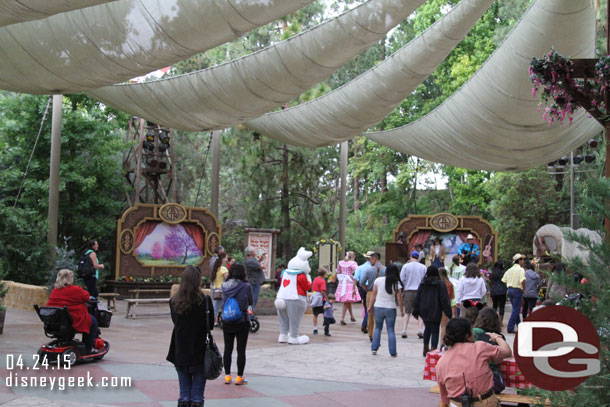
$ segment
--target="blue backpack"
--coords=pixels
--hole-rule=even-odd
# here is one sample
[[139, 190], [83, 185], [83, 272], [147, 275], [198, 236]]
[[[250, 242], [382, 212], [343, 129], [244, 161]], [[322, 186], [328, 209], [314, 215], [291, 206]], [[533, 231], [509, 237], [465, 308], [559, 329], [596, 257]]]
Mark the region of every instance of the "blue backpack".
[[222, 317], [223, 321], [228, 322], [235, 322], [241, 319], [243, 315], [243, 313], [239, 306], [239, 304], [235, 297], [231, 297], [226, 300], [223, 308]]

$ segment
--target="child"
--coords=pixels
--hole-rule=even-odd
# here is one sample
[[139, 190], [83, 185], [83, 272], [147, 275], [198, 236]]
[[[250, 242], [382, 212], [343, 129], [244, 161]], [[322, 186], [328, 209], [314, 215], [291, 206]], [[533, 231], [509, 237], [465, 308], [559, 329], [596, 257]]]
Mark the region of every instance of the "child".
[[324, 313], [324, 302], [327, 298], [326, 289], [326, 282], [325, 278], [328, 272], [328, 270], [324, 267], [320, 267], [318, 270], [318, 276], [313, 280], [312, 287], [312, 293], [310, 301], [310, 306], [312, 307], [313, 317], [313, 335], [317, 335], [318, 331], [317, 327], [318, 315], [319, 315]]
[[330, 325], [337, 323], [333, 315], [334, 311], [335, 294], [327, 294], [328, 301], [325, 301], [323, 306], [324, 310], [324, 323], [323, 321], [325, 336], [331, 336], [329, 329]]

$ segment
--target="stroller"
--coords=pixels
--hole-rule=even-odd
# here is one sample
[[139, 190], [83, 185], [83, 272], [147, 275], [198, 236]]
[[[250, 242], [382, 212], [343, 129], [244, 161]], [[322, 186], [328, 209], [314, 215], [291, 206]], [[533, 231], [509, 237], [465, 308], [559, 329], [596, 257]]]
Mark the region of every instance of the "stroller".
[[[68, 367], [80, 362], [101, 360], [109, 351], [109, 343], [101, 338], [99, 330], [98, 330], [94, 344], [95, 352], [88, 353], [84, 343], [81, 340], [75, 339], [76, 331], [73, 327], [73, 321], [67, 307], [51, 307], [47, 306], [41, 307], [34, 305], [37, 314], [43, 323], [45, 336], [55, 339], [51, 342], [42, 345], [38, 352], [41, 361], [55, 362]], [[98, 301], [90, 301], [88, 304], [89, 312], [96, 317], [99, 327], [109, 327], [112, 315], [112, 312], [98, 308]]]
[[[250, 327], [249, 331], [252, 333], [256, 333], [260, 328], [260, 324], [258, 319], [254, 314], [250, 306], [247, 311], [250, 316]], [[222, 329], [223, 324], [222, 313], [222, 309], [218, 314], [217, 316], [218, 326]]]

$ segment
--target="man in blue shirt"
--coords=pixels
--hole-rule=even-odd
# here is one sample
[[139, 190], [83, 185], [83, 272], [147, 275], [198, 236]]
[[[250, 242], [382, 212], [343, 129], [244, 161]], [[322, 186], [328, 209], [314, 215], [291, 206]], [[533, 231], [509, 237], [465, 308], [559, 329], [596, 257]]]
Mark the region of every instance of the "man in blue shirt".
[[[380, 253], [373, 253], [369, 260], [370, 266], [363, 274], [360, 280], [361, 284], [366, 291], [366, 299], [368, 305], [372, 298], [375, 279], [379, 277], [385, 276], [386, 267], [381, 264], [380, 259]], [[374, 315], [374, 311], [372, 312], [368, 312], [367, 325], [368, 335], [371, 342], [372, 342], [375, 324]]]
[[364, 333], [368, 333], [367, 327], [367, 323], [368, 313], [366, 304], [366, 290], [362, 286], [360, 281], [365, 271], [372, 266], [371, 265], [369, 260], [374, 251], [368, 251], [364, 256], [367, 260], [366, 262], [359, 266], [356, 270], [354, 274], [354, 280], [356, 281], [358, 290], [361, 298], [364, 309], [364, 316], [361, 327], [361, 331]]
[[479, 256], [480, 252], [480, 248], [475, 242], [475, 237], [471, 234], [467, 234], [466, 242], [461, 245], [458, 250], [458, 254], [462, 256], [464, 260], [463, 263], [466, 265], [470, 263], [478, 263]]

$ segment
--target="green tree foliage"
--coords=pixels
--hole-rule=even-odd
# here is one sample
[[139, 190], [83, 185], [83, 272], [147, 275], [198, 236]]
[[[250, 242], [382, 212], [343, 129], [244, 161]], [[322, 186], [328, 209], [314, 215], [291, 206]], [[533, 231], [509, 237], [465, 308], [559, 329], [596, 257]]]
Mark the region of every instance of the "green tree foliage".
[[548, 175], [545, 169], [536, 168], [518, 173], [497, 173], [492, 177], [487, 185], [487, 192], [493, 197], [489, 205], [489, 209], [493, 217], [493, 224], [499, 236], [498, 243], [500, 258], [509, 259], [516, 253], [531, 253], [533, 236], [540, 227], [549, 223], [559, 223], [562, 219], [561, 212], [563, 206], [556, 188], [556, 181]]
[[[560, 282], [569, 287], [572, 291], [581, 293], [583, 297], [579, 303], [578, 308], [593, 324], [599, 336], [600, 342], [600, 353], [599, 358], [601, 371], [597, 374], [590, 377], [582, 384], [576, 387], [573, 391], [553, 392], [534, 388], [527, 390], [529, 394], [541, 396], [543, 400], [550, 399], [552, 405], [563, 406], [586, 405], [590, 407], [600, 407], [610, 405], [610, 289], [607, 283], [610, 279], [610, 245], [607, 235], [601, 243], [595, 243], [585, 238], [572, 235], [568, 238], [576, 241], [589, 250], [589, 255], [588, 259], [575, 258], [567, 263], [569, 275]], [[591, 181], [586, 185], [591, 194], [584, 200], [581, 218], [584, 227], [597, 231], [603, 236], [605, 235], [603, 223], [603, 218], [610, 218], [610, 210], [607, 204], [610, 200], [610, 180], [599, 178]], [[587, 284], [581, 284], [571, 277], [574, 273], [579, 273], [587, 280]]]
[[[116, 129], [126, 124], [127, 116], [81, 95], [64, 97], [61, 156], [59, 210], [59, 241], [66, 240], [70, 249], [81, 251], [87, 239], [97, 239], [101, 245], [100, 258], [110, 265], [116, 219], [124, 206], [125, 197], [121, 164], [122, 153], [125, 148], [124, 134]], [[2, 93], [0, 97], [0, 144], [4, 147], [0, 153], [0, 254], [9, 279], [34, 283], [45, 283], [49, 269], [46, 236], [51, 123], [50, 112], [42, 128], [41, 136], [33, 156], [23, 189], [16, 205], [15, 201], [39, 128], [48, 97]]]

